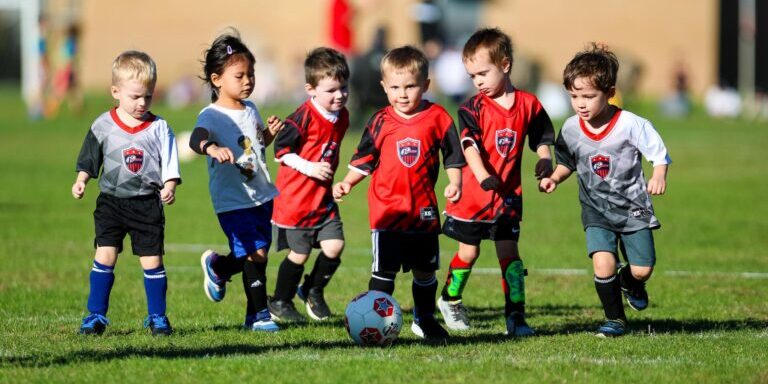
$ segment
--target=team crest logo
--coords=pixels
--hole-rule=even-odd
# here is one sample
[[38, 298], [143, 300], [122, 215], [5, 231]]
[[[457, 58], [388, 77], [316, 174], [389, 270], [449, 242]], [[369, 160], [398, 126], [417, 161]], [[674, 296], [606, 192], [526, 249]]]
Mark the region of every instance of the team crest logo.
[[397, 150], [398, 156], [402, 164], [409, 168], [413, 166], [418, 160], [420, 155], [420, 141], [410, 138], [406, 138], [397, 142]]
[[501, 130], [497, 130], [495, 133], [495, 142], [497, 151], [502, 157], [506, 157], [511, 151], [514, 147], [516, 143], [516, 139], [517, 133], [511, 129], [506, 128]]
[[603, 179], [605, 179], [609, 173], [611, 168], [610, 156], [599, 153], [593, 156], [590, 156], [590, 163], [592, 171], [596, 174]]
[[143, 167], [144, 163], [144, 150], [134, 147], [130, 147], [122, 151], [123, 157], [123, 163], [128, 171], [134, 174], [138, 174]]
[[325, 162], [332, 163], [335, 158], [338, 151], [339, 146], [338, 142], [330, 141], [323, 145], [321, 151], [321, 157], [320, 162]]

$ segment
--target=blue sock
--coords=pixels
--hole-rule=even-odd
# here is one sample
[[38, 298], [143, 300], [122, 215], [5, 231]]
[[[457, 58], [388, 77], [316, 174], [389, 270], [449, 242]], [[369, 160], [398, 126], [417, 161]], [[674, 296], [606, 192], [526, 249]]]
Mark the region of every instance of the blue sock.
[[114, 268], [103, 265], [94, 260], [92, 269], [90, 273], [90, 290], [87, 305], [88, 312], [105, 316], [108, 310], [110, 293], [115, 279], [113, 272]]
[[166, 309], [166, 299], [167, 283], [166, 272], [164, 266], [161, 266], [157, 268], [144, 270], [144, 283], [147, 300], [148, 314], [165, 315]]

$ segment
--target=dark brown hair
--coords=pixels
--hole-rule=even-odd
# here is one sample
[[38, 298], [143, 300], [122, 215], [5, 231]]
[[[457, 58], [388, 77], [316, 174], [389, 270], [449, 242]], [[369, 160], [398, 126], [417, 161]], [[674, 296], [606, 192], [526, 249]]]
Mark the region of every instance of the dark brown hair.
[[588, 48], [576, 54], [572, 60], [567, 65], [563, 74], [563, 84], [567, 90], [571, 90], [576, 79], [581, 77], [589, 79], [593, 87], [607, 93], [611, 88], [615, 87], [619, 65], [619, 61], [614, 53], [610, 51], [606, 45], [592, 42]]
[[345, 56], [336, 50], [325, 47], [319, 47], [311, 51], [307, 56], [304, 63], [306, 83], [310, 84], [313, 88], [317, 86], [320, 80], [327, 77], [343, 82], [349, 80], [350, 72]]
[[463, 61], [470, 60], [477, 52], [480, 48], [484, 48], [488, 51], [491, 61], [501, 69], [504, 65], [504, 59], [507, 59], [511, 68], [513, 61], [513, 48], [510, 37], [498, 28], [486, 28], [476, 31], [468, 40], [464, 46], [462, 56]]
[[422, 51], [410, 45], [407, 45], [390, 50], [382, 59], [380, 66], [382, 76], [389, 70], [404, 70], [413, 74], [424, 82], [428, 77], [429, 64], [428, 60]]

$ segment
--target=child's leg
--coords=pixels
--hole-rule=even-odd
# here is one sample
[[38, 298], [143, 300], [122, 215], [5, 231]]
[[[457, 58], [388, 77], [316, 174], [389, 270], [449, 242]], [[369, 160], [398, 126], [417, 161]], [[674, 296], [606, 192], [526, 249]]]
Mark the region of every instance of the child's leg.
[[144, 271], [144, 283], [147, 302], [148, 315], [152, 315], [165, 316], [166, 310], [167, 276], [161, 256], [140, 256], [140, 263]]
[[395, 289], [395, 280], [397, 272], [401, 270], [401, 259], [402, 255], [401, 248], [402, 239], [399, 234], [394, 234], [384, 231], [372, 232], [372, 251], [373, 255], [372, 268], [372, 273], [368, 286], [369, 290], [377, 290], [392, 295]]
[[615, 254], [605, 251], [597, 251], [592, 254], [592, 258], [595, 276], [594, 277], [595, 287], [603, 307], [606, 319], [611, 320], [620, 320], [626, 322], [626, 318], [621, 297], [621, 293], [619, 280], [616, 274], [616, 258]]
[[471, 274], [471, 270], [474, 264], [479, 257], [480, 253], [480, 249], [479, 245], [472, 245], [459, 242], [459, 247], [458, 251], [451, 260], [445, 284], [441, 294], [443, 300], [450, 301], [456, 301], [461, 299], [465, 287]]
[[413, 272], [412, 292], [414, 303], [414, 316], [419, 319], [423, 319], [429, 317], [434, 317], [434, 313], [436, 308], [435, 301], [438, 284], [434, 271], [423, 271], [414, 269]]
[[656, 260], [654, 242], [651, 230], [646, 229], [635, 232], [629, 233], [621, 233], [619, 242], [621, 251], [629, 263], [628, 267], [622, 267], [619, 272], [620, 285], [630, 307], [636, 310], [643, 310], [647, 307], [649, 302], [647, 292], [645, 288], [645, 282], [650, 278]]
[[372, 273], [372, 275], [369, 281], [368, 290], [375, 290], [384, 292], [390, 295], [394, 294], [395, 284], [395, 280], [397, 272], [387, 271], [377, 271]]
[[243, 275], [244, 286], [248, 300], [246, 312], [246, 316], [255, 315], [267, 309], [267, 298], [266, 287], [267, 279], [266, 274], [267, 260], [267, 253], [266, 249], [262, 248], [247, 257], [244, 263]]
[[272, 299], [280, 301], [291, 301], [295, 295], [302, 276], [304, 271], [304, 266], [310, 254], [295, 253], [292, 249], [287, 256], [282, 262], [279, 267], [275, 290]]
[[511, 240], [498, 240], [495, 244], [498, 260], [502, 274], [502, 285], [504, 293], [505, 307], [505, 318], [514, 313], [525, 314], [525, 285], [524, 281], [525, 275], [525, 269], [522, 261], [519, 255], [517, 241]]
[[118, 258], [118, 251], [117, 247], [108, 247], [97, 247], [92, 268], [89, 279], [90, 281], [90, 288], [87, 306], [89, 313], [105, 316], [108, 310], [110, 293], [113, 286], [115, 277], [113, 272]]
[[242, 258], [238, 259], [231, 251], [227, 256], [223, 256], [216, 254], [212, 255], [211, 267], [216, 275], [224, 282], [228, 280], [233, 276], [243, 271], [243, 264], [245, 259]]
[[306, 276], [304, 284], [302, 286], [302, 292], [306, 294], [312, 289], [323, 290], [327, 285], [334, 274], [340, 265], [341, 261], [340, 257], [344, 247], [344, 240], [340, 239], [328, 239], [320, 242], [321, 252], [318, 256], [311, 272]]

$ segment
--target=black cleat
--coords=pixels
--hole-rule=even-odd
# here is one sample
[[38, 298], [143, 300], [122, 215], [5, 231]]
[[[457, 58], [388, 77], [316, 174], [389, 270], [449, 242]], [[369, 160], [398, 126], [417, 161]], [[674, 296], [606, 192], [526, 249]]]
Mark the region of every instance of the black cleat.
[[283, 322], [303, 322], [307, 319], [297, 311], [292, 300], [276, 300], [270, 298], [267, 304], [272, 320]]
[[307, 313], [312, 319], [320, 321], [324, 320], [330, 317], [332, 313], [324, 298], [324, 290], [316, 288], [311, 288], [307, 294], [305, 295], [301, 289], [298, 290], [299, 297], [305, 302]]
[[411, 326], [411, 330], [415, 335], [428, 341], [439, 342], [445, 342], [449, 338], [449, 334], [438, 322], [434, 317], [426, 317], [419, 319], [415, 319]]

